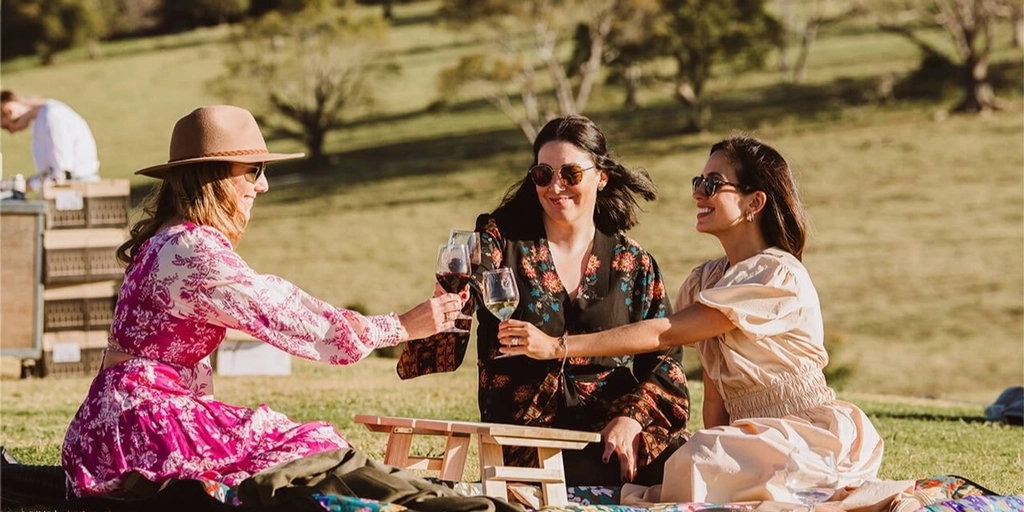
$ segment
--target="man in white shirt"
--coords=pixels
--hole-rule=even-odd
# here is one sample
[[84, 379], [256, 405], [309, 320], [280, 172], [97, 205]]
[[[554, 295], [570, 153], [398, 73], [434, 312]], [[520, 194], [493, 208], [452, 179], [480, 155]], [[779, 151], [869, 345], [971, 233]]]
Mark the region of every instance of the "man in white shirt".
[[62, 184], [65, 180], [91, 181], [99, 180], [99, 165], [95, 141], [88, 125], [82, 117], [67, 105], [55, 99], [37, 98], [22, 98], [7, 89], [0, 92], [0, 127], [13, 134], [33, 125], [32, 136], [32, 151], [37, 173], [27, 181], [31, 190], [39, 190], [42, 181], [50, 179]]

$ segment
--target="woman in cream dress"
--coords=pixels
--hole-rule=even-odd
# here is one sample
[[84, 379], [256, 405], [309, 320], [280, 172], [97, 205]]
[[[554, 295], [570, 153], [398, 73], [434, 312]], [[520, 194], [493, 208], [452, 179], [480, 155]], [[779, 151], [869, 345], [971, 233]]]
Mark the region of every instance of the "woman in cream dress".
[[553, 338], [522, 322], [504, 321], [499, 332], [506, 353], [523, 354], [542, 359], [608, 355], [695, 344], [703, 365], [705, 388], [703, 415], [706, 428], [697, 432], [666, 463], [660, 502], [725, 502], [760, 500], [795, 501], [779, 474], [791, 452], [801, 453], [801, 468], [811, 474], [824, 470], [824, 457], [810, 454], [810, 447], [828, 453], [837, 461], [840, 487], [857, 485], [876, 476], [882, 459], [883, 442], [865, 414], [853, 404], [837, 400], [821, 372], [827, 363], [820, 305], [814, 285], [801, 261], [805, 238], [804, 217], [788, 163], [775, 149], [752, 137], [732, 137], [714, 145], [703, 173], [692, 180], [697, 209], [696, 230], [718, 237], [726, 255], [698, 266], [683, 283], [675, 314], [589, 335]]

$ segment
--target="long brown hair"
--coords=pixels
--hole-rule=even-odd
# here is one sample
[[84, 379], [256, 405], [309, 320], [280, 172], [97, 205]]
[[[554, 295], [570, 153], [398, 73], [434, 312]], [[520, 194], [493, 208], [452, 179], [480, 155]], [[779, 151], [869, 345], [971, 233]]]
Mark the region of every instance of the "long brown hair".
[[775, 148], [754, 137], [742, 135], [735, 135], [713, 145], [710, 154], [720, 151], [725, 152], [736, 167], [738, 183], [750, 189], [763, 191], [767, 197], [766, 205], [760, 217], [759, 226], [768, 243], [792, 254], [800, 261], [806, 240], [806, 224], [804, 211], [800, 200], [796, 183], [789, 164]]
[[130, 231], [130, 238], [117, 249], [117, 257], [124, 265], [130, 264], [139, 251], [144, 242], [151, 238], [169, 220], [179, 218], [220, 230], [235, 246], [241, 240], [247, 222], [239, 207], [235, 187], [229, 179], [232, 173], [231, 162], [198, 162], [179, 166], [167, 175], [145, 198], [142, 205], [144, 218], [135, 223]]
[[[608, 179], [603, 190], [598, 191], [594, 216], [595, 227], [608, 235], [627, 231], [639, 222], [639, 197], [648, 202], [657, 199], [657, 189], [650, 175], [642, 169], [629, 169], [615, 159], [609, 152], [604, 135], [594, 122], [586, 117], [577, 114], [553, 119], [542, 128], [533, 144], [533, 165], [537, 164], [538, 154], [544, 145], [553, 141], [565, 141], [590, 154], [598, 169], [607, 173]], [[527, 172], [523, 179], [510, 188], [493, 214], [501, 229], [509, 229], [522, 233], [538, 233], [543, 231], [543, 211], [533, 182]]]

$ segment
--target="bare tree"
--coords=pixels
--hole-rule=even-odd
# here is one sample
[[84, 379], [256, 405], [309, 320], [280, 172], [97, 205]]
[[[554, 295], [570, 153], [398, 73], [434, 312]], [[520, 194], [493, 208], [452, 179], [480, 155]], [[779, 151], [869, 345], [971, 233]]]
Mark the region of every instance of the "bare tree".
[[[829, 0], [811, 0], [808, 12], [797, 12], [801, 6], [794, 5], [794, 0], [777, 0], [778, 7], [786, 34], [780, 49], [779, 67], [786, 80], [792, 83], [803, 83], [806, 78], [806, 66], [812, 46], [814, 45], [819, 28], [823, 27], [865, 12], [864, 8], [858, 4], [844, 3], [840, 11], [836, 11], [836, 6]], [[797, 42], [796, 57], [790, 54], [793, 39]], [[806, 2], [798, 2], [803, 6]]]
[[[960, 69], [963, 97], [953, 110], [963, 112], [983, 112], [1002, 108], [1002, 102], [996, 98], [988, 76], [989, 67], [994, 40], [994, 25], [999, 18], [1012, 18], [1014, 0], [933, 0], [929, 5], [918, 5], [904, 11], [897, 17], [902, 23], [879, 22], [883, 29], [905, 36], [928, 55], [942, 57]], [[941, 49], [919, 35], [913, 27], [924, 25], [941, 28], [951, 41], [956, 55], [950, 59]]]
[[[458, 29], [474, 24], [483, 25], [493, 35], [492, 42], [498, 51], [488, 54], [476, 54], [463, 57], [458, 64], [442, 73], [438, 88], [445, 101], [460, 91], [471, 90], [482, 96], [518, 125], [525, 136], [532, 142], [545, 122], [555, 116], [583, 113], [605, 61], [606, 42], [612, 23], [612, 0], [586, 0], [556, 1], [552, 0], [467, 2], [463, 0], [447, 0], [440, 13]], [[586, 59], [569, 74], [559, 54], [563, 47], [572, 38], [572, 30], [578, 24], [587, 28], [589, 45]]]
[[377, 49], [379, 38], [375, 36], [382, 26], [380, 21], [354, 20], [331, 8], [314, 8], [286, 17], [277, 13], [268, 14], [258, 22], [248, 24], [232, 41], [233, 49], [225, 59], [225, 73], [207, 84], [215, 94], [225, 98], [245, 98], [265, 126], [304, 143], [313, 165], [319, 167], [328, 164], [323, 144], [328, 133], [344, 127], [351, 118], [366, 111], [373, 103], [372, 80], [382, 74], [395, 72], [397, 68], [381, 57]]

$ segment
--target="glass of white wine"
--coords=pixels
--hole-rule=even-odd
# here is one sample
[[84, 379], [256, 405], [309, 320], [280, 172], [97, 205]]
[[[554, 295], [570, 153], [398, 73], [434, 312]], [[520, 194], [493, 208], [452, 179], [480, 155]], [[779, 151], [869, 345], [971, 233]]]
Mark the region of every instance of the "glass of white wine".
[[784, 471], [786, 487], [796, 498], [809, 507], [809, 512], [814, 512], [816, 504], [825, 502], [832, 497], [838, 488], [839, 476], [835, 456], [831, 453], [816, 449], [809, 448], [802, 450], [794, 450], [789, 454]]
[[[509, 319], [513, 314], [518, 305], [519, 299], [518, 286], [511, 268], [499, 268], [486, 271], [482, 274], [481, 291], [484, 305], [500, 322]], [[500, 354], [494, 357], [507, 357], [507, 354]]]

